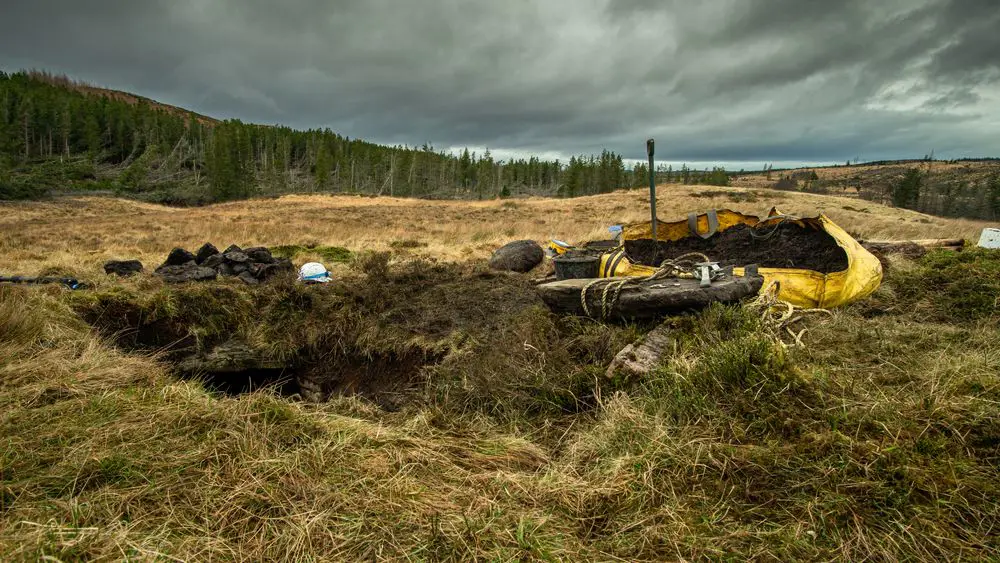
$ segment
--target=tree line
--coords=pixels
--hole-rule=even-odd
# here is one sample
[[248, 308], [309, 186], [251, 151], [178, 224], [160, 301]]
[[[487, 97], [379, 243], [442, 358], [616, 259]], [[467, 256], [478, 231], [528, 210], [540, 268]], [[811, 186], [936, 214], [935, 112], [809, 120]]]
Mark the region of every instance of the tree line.
[[934, 174], [916, 167], [910, 167], [901, 177], [879, 189], [862, 190], [860, 194], [863, 198], [935, 215], [950, 217], [961, 217], [991, 220], [1000, 220], [1000, 169], [995, 168], [991, 171], [977, 176]]
[[480, 155], [467, 149], [457, 154], [436, 150], [429, 143], [419, 147], [385, 146], [339, 135], [327, 129], [295, 130], [287, 127], [250, 124], [235, 120], [219, 121], [134, 96], [102, 90], [41, 72], [0, 73], [0, 198], [39, 197], [45, 192], [70, 186], [102, 190], [169, 203], [202, 203], [293, 192], [317, 192], [371, 194], [411, 197], [493, 198], [526, 193], [570, 197], [609, 192], [624, 187], [645, 185], [645, 171], [627, 169], [621, 155], [605, 150], [599, 155], [572, 157], [568, 163], [530, 158], [499, 160], [487, 150]]

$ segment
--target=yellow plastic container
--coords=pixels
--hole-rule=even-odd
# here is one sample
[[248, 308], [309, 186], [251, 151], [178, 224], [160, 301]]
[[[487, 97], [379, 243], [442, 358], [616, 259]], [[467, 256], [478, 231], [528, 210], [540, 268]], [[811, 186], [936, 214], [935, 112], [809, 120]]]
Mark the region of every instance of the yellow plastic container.
[[[720, 232], [739, 224], [754, 226], [781, 220], [792, 220], [805, 227], [810, 227], [827, 232], [846, 253], [848, 266], [845, 270], [826, 274], [811, 270], [788, 268], [758, 268], [759, 273], [764, 277], [766, 289], [773, 281], [778, 284], [778, 298], [799, 307], [812, 308], [832, 308], [845, 305], [871, 295], [881, 285], [882, 271], [880, 261], [845, 231], [823, 214], [810, 218], [789, 218], [772, 208], [767, 218], [763, 219], [729, 210], [721, 210], [711, 213], [690, 216], [687, 220], [658, 223], [657, 238], [662, 241], [674, 241], [691, 236], [710, 236], [713, 226], [718, 225], [716, 230]], [[652, 274], [657, 268], [630, 263], [622, 247], [602, 256], [600, 271], [601, 277], [624, 276], [644, 276]], [[652, 231], [649, 222], [624, 226], [622, 240], [650, 239]], [[743, 268], [734, 268], [734, 275], [744, 276]], [[692, 232], [694, 226], [698, 232]]]

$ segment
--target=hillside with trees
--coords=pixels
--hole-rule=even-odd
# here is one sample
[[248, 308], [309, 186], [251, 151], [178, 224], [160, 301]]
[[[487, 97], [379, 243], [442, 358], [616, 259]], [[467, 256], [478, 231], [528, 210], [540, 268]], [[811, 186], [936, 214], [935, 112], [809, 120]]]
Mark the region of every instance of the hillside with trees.
[[929, 155], [923, 159], [915, 160], [884, 161], [790, 170], [775, 170], [765, 167], [765, 171], [738, 175], [732, 184], [738, 187], [765, 188], [812, 193], [854, 196], [864, 200], [940, 216], [992, 220], [1000, 220], [1000, 160], [993, 158], [942, 160], [935, 160]]
[[346, 137], [326, 129], [301, 131], [286, 127], [251, 124], [236, 120], [220, 121], [126, 93], [105, 90], [40, 72], [0, 73], [0, 199], [33, 199], [55, 192], [104, 192], [151, 201], [179, 204], [196, 204], [296, 192], [352, 193], [414, 197], [483, 199], [523, 194], [534, 194], [571, 197], [609, 192], [619, 188], [645, 184], [645, 170], [627, 170], [620, 155], [604, 150], [600, 155], [574, 157], [567, 163], [537, 159], [497, 160], [487, 151], [479, 155], [467, 149], [458, 154], [435, 150], [433, 146], [385, 146]]

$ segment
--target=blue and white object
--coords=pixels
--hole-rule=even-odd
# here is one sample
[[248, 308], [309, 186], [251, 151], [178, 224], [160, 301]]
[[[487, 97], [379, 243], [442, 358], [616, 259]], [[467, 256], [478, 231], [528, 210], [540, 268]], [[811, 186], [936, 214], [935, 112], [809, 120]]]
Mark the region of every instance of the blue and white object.
[[619, 240], [622, 234], [623, 230], [622, 225], [614, 225], [609, 227], [608, 226], [608, 230], [611, 234], [614, 240]]
[[298, 280], [305, 283], [325, 283], [333, 281], [324, 265], [314, 262], [304, 264], [300, 269], [298, 276]]

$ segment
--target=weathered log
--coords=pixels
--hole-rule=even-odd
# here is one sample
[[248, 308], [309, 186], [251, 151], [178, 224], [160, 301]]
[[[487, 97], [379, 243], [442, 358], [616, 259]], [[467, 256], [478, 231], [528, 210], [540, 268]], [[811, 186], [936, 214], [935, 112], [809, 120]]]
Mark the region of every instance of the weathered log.
[[618, 353], [606, 371], [606, 377], [611, 378], [618, 374], [626, 376], [640, 376], [648, 374], [659, 366], [661, 357], [673, 347], [673, 340], [669, 334], [671, 328], [669, 322], [664, 322], [647, 334], [638, 342], [628, 345]]
[[966, 243], [965, 239], [959, 238], [945, 238], [941, 239], [924, 239], [902, 240], [870, 241], [865, 241], [863, 242], [874, 244], [889, 244], [910, 243], [929, 248], [935, 247], [956, 246], [962, 246]]
[[258, 351], [253, 349], [244, 342], [237, 340], [232, 340], [219, 345], [206, 353], [190, 356], [178, 362], [178, 368], [184, 373], [222, 373], [239, 372], [254, 369], [281, 369], [289, 367], [282, 362], [265, 357]]
[[963, 247], [965, 243], [965, 239], [916, 239], [914, 240], [876, 241], [859, 241], [864, 248], [884, 253], [911, 253], [913, 249], [917, 247], [925, 249], [959, 249]]
[[[668, 314], [701, 309], [714, 302], [728, 303], [735, 302], [758, 293], [763, 283], [763, 278], [759, 276], [737, 277], [733, 276], [713, 283], [707, 287], [700, 287], [699, 280], [670, 278], [648, 281], [638, 281], [625, 278], [609, 278], [594, 285], [587, 291], [586, 302], [591, 315], [599, 318], [602, 314], [602, 306], [605, 302], [604, 291], [606, 284], [628, 280], [613, 303], [607, 303], [611, 310], [608, 317], [612, 319], [648, 319]], [[594, 279], [568, 279], [535, 286], [540, 296], [553, 312], [587, 316], [581, 301], [581, 292]], [[613, 290], [608, 292], [607, 300], [613, 300]]]

